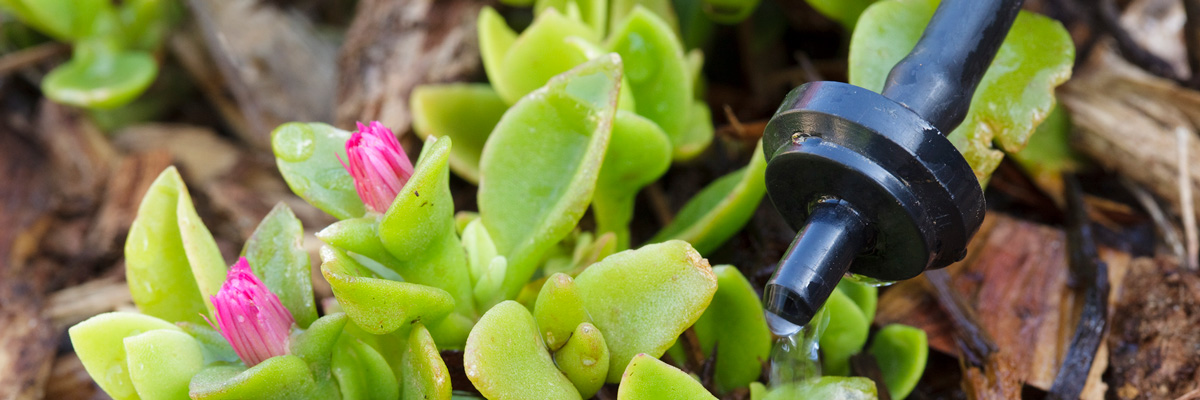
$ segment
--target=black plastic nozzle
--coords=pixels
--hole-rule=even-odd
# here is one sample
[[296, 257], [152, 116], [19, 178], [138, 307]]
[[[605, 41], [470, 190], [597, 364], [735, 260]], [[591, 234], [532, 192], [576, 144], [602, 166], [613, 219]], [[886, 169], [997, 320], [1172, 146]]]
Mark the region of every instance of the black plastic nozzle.
[[766, 128], [763, 148], [768, 161], [765, 184], [776, 208], [799, 233], [764, 290], [764, 303], [773, 328], [777, 333], [808, 322], [822, 306], [847, 271], [882, 280], [900, 280], [915, 277], [926, 269], [941, 268], [965, 257], [967, 243], [982, 222], [984, 211], [983, 192], [969, 164], [944, 136], [964, 120], [973, 93], [1017, 15], [1022, 0], [943, 0], [914, 50], [891, 71], [882, 95], [856, 86], [834, 82], [812, 82], [792, 90]]

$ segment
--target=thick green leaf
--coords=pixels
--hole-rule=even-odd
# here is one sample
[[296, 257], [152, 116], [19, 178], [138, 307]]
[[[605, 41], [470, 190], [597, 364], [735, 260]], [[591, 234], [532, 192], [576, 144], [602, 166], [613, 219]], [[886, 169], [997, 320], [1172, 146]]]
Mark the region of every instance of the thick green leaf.
[[659, 16], [641, 6], [634, 8], [628, 19], [614, 33], [607, 43], [607, 48], [619, 54], [624, 63], [624, 72], [630, 83], [638, 114], [647, 118], [659, 125], [672, 143], [673, 153], [679, 155], [686, 144], [684, 140], [688, 129], [692, 100], [692, 84], [690, 70], [684, 55], [682, 45], [675, 33]]
[[362, 217], [366, 212], [366, 208], [356, 192], [353, 179], [338, 158], [347, 159], [345, 144], [352, 133], [321, 123], [306, 123], [290, 122], [279, 126], [271, 134], [273, 151], [275, 155], [277, 167], [292, 191], [314, 206], [339, 219]]
[[716, 399], [702, 384], [686, 373], [661, 361], [654, 357], [646, 354], [639, 354], [633, 358], [624, 372], [617, 396], [618, 400], [642, 400], [646, 399], [665, 400], [677, 400]]
[[875, 383], [868, 378], [858, 377], [837, 377], [825, 376], [812, 380], [808, 380], [778, 388], [772, 388], [765, 396], [765, 400], [817, 399], [842, 400], [877, 400], [877, 389]]
[[611, 354], [608, 382], [613, 383], [618, 381], [627, 364], [639, 353], [646, 353], [653, 357], [660, 357], [687, 328], [696, 322], [709, 304], [717, 288], [717, 279], [707, 261], [686, 242], [668, 241], [614, 254], [589, 267], [575, 278], [577, 288], [594, 325], [603, 332]]
[[849, 31], [854, 31], [856, 25], [860, 17], [867, 8], [878, 0], [805, 0], [811, 7], [827, 17], [839, 23]]
[[306, 362], [317, 381], [323, 381], [331, 379], [331, 362], [334, 350], [349, 320], [345, 313], [337, 312], [320, 318], [310, 325], [306, 330], [295, 332], [291, 336], [289, 345], [291, 354], [298, 356]]
[[1063, 190], [1062, 176], [1063, 172], [1072, 172], [1084, 167], [1088, 162], [1086, 158], [1071, 147], [1071, 122], [1068, 112], [1061, 107], [1056, 107], [1037, 128], [1034, 134], [1030, 138], [1025, 148], [1018, 152], [1009, 154], [1025, 171], [1039, 188], [1053, 198], [1058, 199]]
[[500, 14], [490, 6], [484, 6], [480, 12], [477, 22], [477, 29], [480, 53], [486, 74], [491, 85], [501, 98], [520, 98], [511, 93], [506, 93], [509, 87], [501, 83], [504, 78], [502, 71], [502, 67], [505, 57], [516, 41], [518, 36], [516, 32], [511, 29]]
[[820, 336], [819, 344], [822, 356], [822, 363], [823, 371], [826, 375], [845, 376], [850, 374], [849, 361], [851, 356], [858, 353], [866, 342], [870, 324], [853, 300], [841, 291], [835, 290], [822, 308], [825, 313], [829, 315], [828, 324]]
[[204, 367], [204, 358], [199, 343], [188, 334], [175, 330], [157, 329], [124, 338], [124, 344], [128, 365], [130, 378], [139, 396], [148, 399], [183, 399], [188, 397], [188, 387], [192, 377]]
[[722, 265], [713, 267], [718, 283], [718, 289], [709, 306], [693, 328], [706, 357], [711, 356], [715, 348], [717, 353], [715, 363], [715, 380], [717, 392], [724, 393], [743, 387], [758, 379], [762, 372], [764, 363], [768, 361], [772, 345], [772, 338], [759, 297], [747, 279], [734, 266]]
[[617, 238], [617, 248], [623, 250], [629, 247], [629, 224], [632, 220], [636, 194], [645, 186], [661, 177], [670, 165], [671, 157], [671, 144], [665, 133], [652, 121], [629, 111], [619, 110], [616, 115], [609, 145], [597, 181], [592, 204], [598, 233], [613, 232]]
[[[402, 262], [398, 260], [385, 249], [378, 233], [379, 221], [379, 215], [372, 214], [365, 217], [345, 219], [334, 223], [315, 234], [321, 240], [333, 247], [365, 257], [379, 264], [392, 270], [392, 275], [399, 277], [400, 266]], [[383, 276], [379, 271], [373, 271], [378, 275]]]
[[409, 337], [407, 347], [402, 359], [402, 374], [403, 378], [401, 400], [447, 400], [451, 398], [452, 387], [448, 369], [439, 352], [429, 331], [422, 324], [416, 324]]
[[326, 246], [321, 249], [323, 275], [329, 283], [340, 304], [352, 321], [368, 333], [380, 335], [392, 332], [419, 320], [432, 323], [443, 318], [454, 309], [454, 299], [449, 293], [441, 289], [417, 284], [380, 279], [361, 276], [356, 262], [339, 250]]
[[145, 332], [159, 330], [182, 331], [173, 324], [152, 316], [128, 312], [111, 312], [92, 317], [70, 328], [68, 333], [75, 351], [87, 372], [108, 395], [119, 400], [139, 398], [131, 378], [124, 339]]
[[599, 38], [587, 25], [567, 17], [554, 9], [545, 9], [537, 15], [533, 23], [519, 35], [505, 54], [501, 64], [498, 79], [491, 82], [501, 97], [511, 104], [516, 102], [522, 97], [547, 84], [550, 79], [571, 69], [588, 60], [585, 54], [575, 45], [565, 40], [570, 37], [579, 37], [595, 43]]
[[332, 361], [333, 376], [335, 377], [343, 399], [352, 400], [393, 400], [399, 398], [400, 394], [399, 383], [387, 362], [376, 350], [362, 341], [345, 334], [338, 342], [337, 349], [333, 354]]
[[[681, 161], [691, 160], [703, 153], [709, 146], [713, 139], [715, 130], [712, 121], [711, 112], [707, 104], [702, 101], [695, 101], [690, 105], [688, 124], [679, 141], [679, 145], [676, 150], [674, 156], [676, 160]], [[702, 79], [697, 78], [696, 82], [703, 82]]]
[[505, 301], [491, 308], [479, 321], [467, 340], [464, 356], [464, 365], [467, 376], [484, 397], [497, 400], [514, 399], [581, 399], [580, 395], [570, 380], [559, 371], [540, 338], [534, 319], [525, 307], [513, 301]]
[[456, 299], [456, 312], [468, 316], [476, 316], [468, 263], [460, 241], [456, 233], [454, 217], [454, 203], [449, 187], [449, 172], [448, 161], [452, 150], [452, 138], [443, 137], [427, 143], [413, 173], [378, 224], [379, 237], [384, 247], [399, 263], [396, 271], [408, 282], [435, 287], [449, 292]]
[[549, 8], [555, 8], [559, 13], [568, 14], [568, 4], [572, 7], [578, 8], [580, 18], [596, 33], [600, 36], [603, 36], [608, 26], [609, 2], [604, 0], [536, 0], [534, 7], [535, 13], [539, 14]]
[[759, 0], [704, 0], [704, 10], [713, 21], [725, 24], [735, 24], [741, 22], [751, 15], [758, 6]]
[[703, 255], [716, 249], [744, 226], [750, 220], [766, 192], [764, 176], [766, 165], [760, 141], [749, 164], [745, 167], [720, 178], [704, 188], [684, 206], [671, 222], [649, 241], [653, 243], [673, 239], [683, 240], [693, 244]]
[[674, 7], [671, 0], [611, 0], [609, 7], [609, 26], [610, 37], [619, 31], [621, 25], [629, 19], [636, 8], [641, 7], [646, 9], [652, 12], [668, 26], [672, 32], [679, 32], [679, 22]]
[[454, 145], [449, 156], [449, 165], [452, 171], [469, 182], [478, 184], [480, 171], [479, 163], [483, 147], [488, 137], [504, 113], [508, 109], [508, 105], [490, 85], [457, 83], [444, 85], [422, 85], [413, 90], [410, 101], [413, 117], [413, 130], [423, 139], [430, 137], [449, 137], [453, 139]]
[[915, 388], [925, 369], [929, 350], [925, 330], [905, 325], [891, 324], [877, 332], [868, 351], [875, 357], [878, 362], [891, 398], [897, 400], [902, 400]]
[[230, 363], [239, 363], [240, 359], [226, 339], [216, 330], [206, 323], [199, 324], [188, 322], [178, 322], [176, 325], [196, 340], [200, 344], [202, 353], [204, 357], [204, 365], [208, 365], [219, 362]]
[[311, 262], [307, 252], [303, 248], [303, 229], [301, 223], [286, 204], [279, 202], [260, 223], [245, 245], [243, 252], [254, 272], [274, 294], [278, 296], [285, 307], [289, 310], [300, 327], [305, 328], [317, 319], [311, 279]]
[[549, 277], [539, 293], [533, 309], [533, 313], [543, 339], [550, 351], [556, 351], [566, 344], [569, 339], [580, 324], [592, 322], [584, 305], [578, 288], [570, 276], [562, 273], [557, 273]]
[[282, 400], [293, 399], [311, 399], [322, 398], [315, 391], [316, 384], [304, 361], [297, 356], [285, 355], [270, 358], [249, 369], [239, 366], [215, 365], [204, 369], [194, 376], [190, 384], [190, 397], [195, 400], [276, 399]]
[[878, 301], [878, 288], [865, 283], [857, 282], [851, 279], [844, 278], [837, 284], [837, 290], [848, 296], [860, 310], [867, 321], [873, 321]]
[[529, 279], [546, 251], [569, 234], [582, 216], [591, 200], [599, 170], [610, 138], [621, 76], [621, 59], [613, 54], [595, 59], [551, 80], [546, 86], [525, 97], [506, 113], [487, 142], [481, 160], [482, 180], [479, 188], [478, 203], [482, 220], [501, 254], [507, 256], [508, 264], [504, 287], [509, 298], [514, 297]]
[[211, 315], [212, 306], [209, 297], [216, 294], [225, 278], [226, 267], [212, 238], [196, 214], [182, 179], [174, 167], [169, 167], [159, 175], [144, 196], [126, 241], [126, 276], [132, 298], [142, 312], [174, 322], [182, 321], [204, 323], [203, 315]]
[[[1021, 11], [974, 95], [970, 110], [963, 123], [948, 136], [971, 165], [983, 185], [1004, 156], [1002, 152], [992, 148], [993, 141], [1006, 151], [1015, 152], [1023, 148], [1036, 127], [1049, 114], [1055, 103], [1054, 88], [1070, 78], [1075, 52], [1072, 41], [1068, 33], [1059, 22], [1033, 13]], [[874, 91], [882, 90], [887, 74], [915, 45], [938, 4], [938, 0], [883, 0], [869, 7], [861, 16], [852, 38], [849, 59], [849, 82]]]
[[117, 11], [117, 17], [119, 18], [120, 30], [124, 43], [131, 48], [147, 51], [155, 51], [168, 35], [174, 18], [173, 14], [175, 3], [169, 0], [123, 0]]
[[554, 353], [554, 360], [559, 369], [566, 375], [584, 398], [590, 398], [596, 394], [605, 382], [610, 364], [610, 354], [606, 343], [599, 329], [587, 322], [578, 325], [563, 347]]
[[[69, 61], [52, 70], [42, 81], [42, 89], [46, 96], [59, 103], [89, 108], [111, 109], [128, 103], [145, 91], [153, 81], [158, 71], [158, 66], [151, 54], [139, 51], [97, 51], [92, 55], [83, 55], [87, 50], [77, 48], [75, 56]], [[89, 46], [91, 42], [83, 42], [76, 46]]]

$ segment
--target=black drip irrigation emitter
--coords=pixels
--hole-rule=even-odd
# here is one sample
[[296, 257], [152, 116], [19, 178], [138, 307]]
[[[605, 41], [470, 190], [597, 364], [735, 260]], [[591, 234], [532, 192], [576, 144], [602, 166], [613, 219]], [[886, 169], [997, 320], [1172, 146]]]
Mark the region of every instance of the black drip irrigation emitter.
[[982, 223], [985, 207], [982, 189], [969, 164], [945, 136], [965, 119], [973, 94], [1019, 12], [1023, 0], [943, 0], [913, 50], [890, 71], [882, 94], [840, 82], [812, 82], [793, 89], [765, 128], [763, 148], [767, 159], [766, 184], [772, 203], [798, 233], [764, 290], [764, 302], [772, 328], [777, 334], [787, 334], [810, 322], [847, 271], [881, 281], [909, 280], [926, 270], [945, 267], [965, 257], [967, 244]]

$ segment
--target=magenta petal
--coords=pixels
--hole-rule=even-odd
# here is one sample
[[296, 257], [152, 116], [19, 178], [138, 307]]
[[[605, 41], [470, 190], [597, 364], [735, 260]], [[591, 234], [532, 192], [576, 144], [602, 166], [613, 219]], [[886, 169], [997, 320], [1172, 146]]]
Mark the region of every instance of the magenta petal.
[[216, 327], [246, 365], [251, 367], [271, 357], [289, 354], [290, 331], [295, 320], [275, 294], [271, 293], [262, 281], [253, 273], [246, 259], [242, 256], [229, 270], [226, 280], [217, 294], [211, 298], [215, 308]]
[[354, 180], [356, 190], [360, 198], [371, 211], [385, 213], [399, 192], [412, 175], [414, 167], [393, 133], [376, 120], [367, 125], [357, 122], [357, 130], [346, 143], [346, 152], [349, 160], [343, 164]]

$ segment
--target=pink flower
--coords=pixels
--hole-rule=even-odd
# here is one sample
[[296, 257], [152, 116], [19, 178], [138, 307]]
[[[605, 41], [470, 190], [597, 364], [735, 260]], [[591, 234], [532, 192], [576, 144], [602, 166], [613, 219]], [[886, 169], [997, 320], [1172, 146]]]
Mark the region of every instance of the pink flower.
[[381, 213], [385, 212], [413, 173], [414, 167], [393, 133], [377, 121], [372, 121], [368, 127], [358, 122], [357, 130], [346, 143], [346, 150], [349, 160], [343, 164], [353, 178], [358, 195], [370, 210]]
[[290, 329], [294, 322], [294, 318], [275, 294], [271, 293], [259, 278], [255, 276], [246, 259], [242, 256], [230, 269], [226, 280], [217, 294], [211, 298], [215, 308], [218, 326], [214, 326], [231, 345], [236, 353], [249, 368], [271, 357], [289, 354]]

